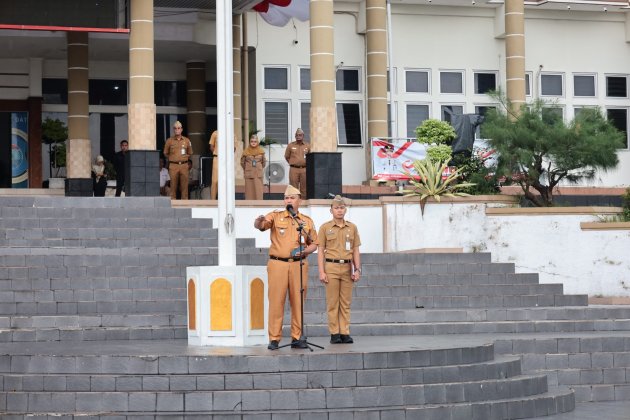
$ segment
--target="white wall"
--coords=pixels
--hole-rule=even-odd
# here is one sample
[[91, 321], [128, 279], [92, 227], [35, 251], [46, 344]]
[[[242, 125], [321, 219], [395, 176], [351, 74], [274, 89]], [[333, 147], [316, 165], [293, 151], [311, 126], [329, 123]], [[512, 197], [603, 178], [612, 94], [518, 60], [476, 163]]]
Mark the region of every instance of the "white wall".
[[[541, 283], [563, 283], [565, 293], [613, 296], [630, 296], [630, 259], [627, 254], [630, 247], [630, 230], [582, 231], [579, 222], [591, 222], [600, 220], [595, 214], [545, 215], [486, 215], [486, 208], [506, 206], [504, 204], [468, 203], [460, 201], [445, 203], [428, 202], [423, 217], [418, 203], [389, 198], [380, 203], [375, 201], [349, 208], [347, 219], [357, 224], [362, 241], [361, 252], [394, 252], [427, 248], [463, 248], [465, 252], [492, 252], [492, 262], [513, 262], [517, 272], [539, 273]], [[272, 211], [273, 207], [236, 207], [236, 237], [241, 238], [256, 238], [256, 247], [269, 247], [269, 232], [260, 232], [253, 228], [254, 219], [259, 215]], [[321, 203], [301, 208], [302, 212], [312, 217], [317, 227], [331, 219], [328, 204]], [[217, 208], [194, 208], [192, 217], [217, 219]], [[282, 202], [271, 203], [282, 209]]]

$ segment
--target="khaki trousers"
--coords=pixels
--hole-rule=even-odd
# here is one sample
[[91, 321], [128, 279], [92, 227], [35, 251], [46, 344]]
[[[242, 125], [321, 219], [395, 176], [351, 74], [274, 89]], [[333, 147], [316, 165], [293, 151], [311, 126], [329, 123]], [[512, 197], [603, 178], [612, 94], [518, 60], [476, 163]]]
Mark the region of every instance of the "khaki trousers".
[[[269, 341], [276, 340], [280, 341], [282, 337], [282, 329], [284, 310], [287, 292], [288, 291], [291, 310], [291, 334], [292, 338], [298, 339], [302, 336], [301, 325], [300, 282], [300, 265], [299, 261], [293, 262], [286, 262], [270, 259], [267, 266], [268, 276], [268, 297], [269, 303], [268, 326]], [[302, 267], [304, 294], [304, 300], [306, 297], [306, 291], [308, 284], [308, 263], [305, 261]]]
[[296, 168], [290, 167], [289, 176], [289, 181], [290, 185], [294, 186], [294, 187], [299, 189], [301, 193], [301, 199], [307, 199], [306, 192], [306, 168]]
[[214, 157], [213, 160], [212, 171], [211, 190], [210, 195], [210, 199], [215, 200], [217, 199], [218, 193], [218, 168], [219, 164], [218, 157]]
[[188, 200], [188, 182], [189, 174], [188, 167], [187, 163], [180, 164], [174, 163], [169, 163], [169, 172], [171, 187], [171, 199], [174, 200], [176, 199], [178, 188], [180, 192], [182, 200]]
[[328, 283], [326, 286], [326, 296], [328, 320], [328, 325], [330, 334], [340, 334], [349, 335], [350, 323], [350, 309], [352, 298], [353, 282], [351, 278], [351, 264], [342, 264], [325, 262], [325, 271], [327, 275]]
[[245, 200], [263, 200], [263, 185], [262, 178], [245, 178]]

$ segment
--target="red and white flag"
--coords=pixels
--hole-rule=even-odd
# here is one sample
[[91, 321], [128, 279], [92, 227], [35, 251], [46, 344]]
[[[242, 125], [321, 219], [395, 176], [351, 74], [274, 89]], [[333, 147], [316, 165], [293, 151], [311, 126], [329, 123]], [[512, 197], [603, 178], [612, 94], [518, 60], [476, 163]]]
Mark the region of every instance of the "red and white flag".
[[264, 0], [254, 6], [254, 10], [260, 13], [261, 17], [268, 23], [272, 25], [281, 27], [286, 25], [292, 18], [296, 18], [301, 21], [305, 21], [309, 19], [309, 0]]

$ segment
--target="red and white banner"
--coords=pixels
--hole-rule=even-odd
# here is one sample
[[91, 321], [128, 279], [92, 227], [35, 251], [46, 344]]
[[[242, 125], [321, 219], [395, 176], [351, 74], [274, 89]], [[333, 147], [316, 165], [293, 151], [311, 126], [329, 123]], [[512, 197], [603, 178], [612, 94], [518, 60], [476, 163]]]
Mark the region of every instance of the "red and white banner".
[[254, 6], [254, 10], [260, 13], [261, 17], [270, 25], [282, 27], [286, 25], [292, 18], [296, 18], [301, 21], [305, 21], [309, 19], [309, 0], [264, 0]]
[[426, 156], [426, 145], [422, 144], [415, 140], [407, 139], [387, 139], [371, 138], [372, 156], [372, 168], [373, 174], [372, 178], [378, 180], [407, 180], [410, 178], [403, 172], [409, 172], [414, 175], [417, 175], [413, 167], [414, 160], [423, 160]]

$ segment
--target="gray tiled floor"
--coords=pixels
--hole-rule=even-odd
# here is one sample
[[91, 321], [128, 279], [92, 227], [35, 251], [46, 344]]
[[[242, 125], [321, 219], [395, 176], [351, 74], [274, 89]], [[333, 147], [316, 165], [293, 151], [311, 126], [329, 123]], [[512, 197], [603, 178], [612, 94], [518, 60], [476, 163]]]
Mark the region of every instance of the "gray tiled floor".
[[536, 419], [555, 420], [630, 420], [630, 401], [616, 401], [612, 402], [592, 403], [578, 403], [574, 412], [560, 414], [544, 417], [540, 417]]

